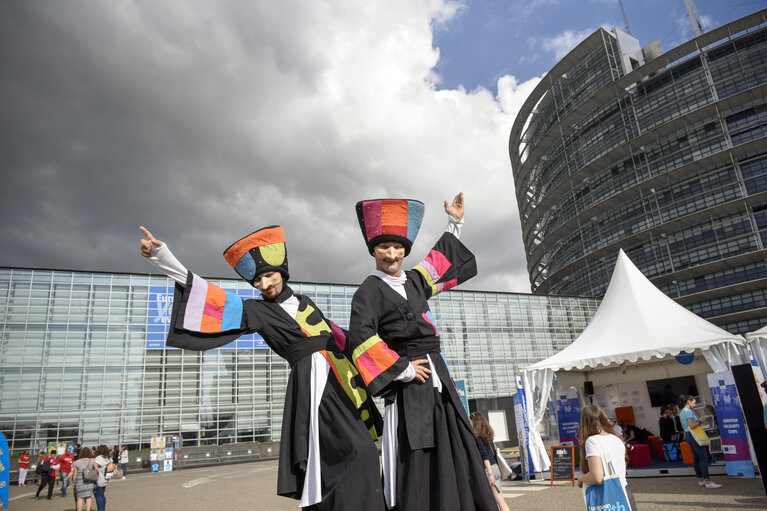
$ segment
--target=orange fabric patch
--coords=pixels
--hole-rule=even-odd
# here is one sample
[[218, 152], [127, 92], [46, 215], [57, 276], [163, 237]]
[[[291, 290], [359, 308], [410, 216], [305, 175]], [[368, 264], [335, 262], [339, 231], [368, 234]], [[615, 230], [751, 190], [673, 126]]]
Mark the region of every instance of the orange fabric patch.
[[397, 360], [388, 349], [383, 342], [378, 342], [372, 346], [363, 354], [358, 358], [355, 364], [365, 383], [367, 385], [383, 372], [393, 365]]
[[396, 235], [404, 237], [407, 237], [408, 217], [408, 202], [404, 200], [390, 200], [382, 200], [382, 234]]
[[[205, 309], [213, 308], [222, 311], [226, 303], [226, 292], [218, 287], [208, 284], [208, 288], [205, 301]], [[202, 332], [221, 332], [222, 318], [221, 314], [217, 314], [218, 317], [203, 313], [200, 330]]]
[[231, 267], [235, 267], [244, 254], [250, 250], [257, 247], [278, 243], [285, 243], [285, 238], [283, 228], [279, 227], [264, 229], [257, 231], [237, 242], [225, 252], [224, 257]]

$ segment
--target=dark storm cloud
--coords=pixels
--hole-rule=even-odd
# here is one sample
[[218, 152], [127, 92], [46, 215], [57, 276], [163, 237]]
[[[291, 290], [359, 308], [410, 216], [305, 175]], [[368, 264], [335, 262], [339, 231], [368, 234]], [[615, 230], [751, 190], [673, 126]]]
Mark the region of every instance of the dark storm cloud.
[[358, 283], [372, 267], [354, 216], [354, 202], [364, 198], [407, 195], [427, 202], [427, 217], [412, 258], [424, 255], [446, 223], [440, 203], [462, 189], [467, 195], [467, 225], [464, 236], [479, 258], [481, 273], [470, 287], [503, 290], [528, 290], [505, 143], [511, 118], [487, 92], [435, 91], [430, 73], [436, 59], [428, 22], [438, 14], [397, 1], [372, 12], [357, 7], [343, 9], [292, 2], [178, 2], [41, 2], [7, 1], [0, 4], [0, 130], [0, 152], [3, 185], [0, 192], [0, 265], [145, 273], [153, 269], [138, 255], [139, 225], [145, 225], [193, 271], [208, 276], [234, 276], [220, 254], [234, 240], [262, 226], [277, 223], [285, 227], [293, 279]]

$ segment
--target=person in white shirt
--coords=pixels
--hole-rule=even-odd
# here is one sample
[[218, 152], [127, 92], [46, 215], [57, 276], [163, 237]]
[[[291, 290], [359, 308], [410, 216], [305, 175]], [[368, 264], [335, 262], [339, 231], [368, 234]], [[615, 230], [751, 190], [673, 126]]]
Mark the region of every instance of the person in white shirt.
[[106, 497], [105, 492], [108, 481], [113, 475], [114, 467], [109, 452], [109, 448], [105, 445], [99, 445], [95, 452], [96, 456], [94, 462], [99, 474], [98, 479], [94, 487], [94, 494], [98, 511], [105, 511], [106, 507]]
[[582, 488], [584, 484], [588, 486], [603, 484], [605, 476], [602, 457], [603, 455], [605, 465], [611, 462], [613, 471], [619, 478], [626, 491], [632, 509], [637, 509], [633, 496], [628, 488], [626, 478], [626, 447], [622, 439], [615, 434], [612, 422], [598, 406], [588, 405], [582, 409], [579, 433], [582, 452], [586, 453], [581, 457], [581, 470], [582, 474], [578, 479], [578, 487]]
[[120, 454], [119, 462], [120, 462], [122, 469], [122, 475], [121, 479], [126, 479], [127, 475], [127, 465], [129, 461], [129, 452], [127, 446], [123, 444]]

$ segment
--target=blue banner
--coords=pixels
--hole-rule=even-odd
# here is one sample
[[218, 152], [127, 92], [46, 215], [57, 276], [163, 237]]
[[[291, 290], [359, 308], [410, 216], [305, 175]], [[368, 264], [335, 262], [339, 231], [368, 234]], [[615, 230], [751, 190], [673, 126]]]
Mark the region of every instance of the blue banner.
[[468, 402], [466, 394], [465, 381], [463, 380], [454, 380], [454, 382], [458, 395], [465, 410], [469, 417], [469, 409]]
[[8, 509], [9, 488], [10, 476], [10, 454], [8, 448], [7, 440], [4, 434], [0, 431], [0, 499], [3, 503], [4, 509]]
[[[146, 349], [167, 349], [165, 342], [168, 334], [172, 310], [174, 294], [174, 287], [156, 286], [150, 286], [146, 329], [147, 327]], [[217, 349], [242, 349], [269, 348], [259, 334], [248, 334], [240, 337], [236, 340]], [[237, 289], [232, 291], [244, 299], [259, 299], [261, 293], [257, 290]]]
[[518, 435], [520, 436], [520, 459], [522, 463], [523, 473], [524, 480], [529, 480], [530, 474], [534, 466], [530, 452], [530, 446], [529, 423], [525, 393], [520, 376], [516, 377], [517, 393], [513, 397], [514, 402], [515, 416], [517, 424]]
[[730, 371], [708, 374], [708, 381], [722, 444], [726, 466], [727, 474], [733, 476], [755, 477], [755, 472], [751, 458], [747, 433], [734, 379]]
[[567, 389], [569, 390], [557, 392], [557, 416], [560, 440], [560, 445], [571, 445], [578, 446], [577, 437], [581, 412], [578, 398], [577, 391], [573, 389]]

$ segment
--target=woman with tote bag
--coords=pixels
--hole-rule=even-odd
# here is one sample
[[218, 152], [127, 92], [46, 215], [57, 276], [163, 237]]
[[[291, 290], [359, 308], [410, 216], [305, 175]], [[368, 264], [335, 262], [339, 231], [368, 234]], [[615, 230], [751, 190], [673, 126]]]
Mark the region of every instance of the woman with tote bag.
[[704, 486], [709, 489], [721, 488], [721, 485], [713, 482], [709, 479], [708, 462], [708, 454], [704, 446], [705, 442], [708, 438], [702, 430], [701, 425], [705, 422], [705, 418], [697, 418], [693, 410], [696, 405], [696, 397], [688, 395], [685, 400], [685, 404], [680, 414], [682, 425], [685, 431], [684, 439], [690, 447], [693, 455], [693, 465], [699, 486]]
[[579, 433], [582, 444], [581, 470], [582, 474], [578, 479], [578, 488], [586, 486], [584, 493], [587, 511], [609, 509], [613, 505], [617, 509], [621, 504], [626, 511], [638, 511], [633, 496], [627, 488], [626, 475], [626, 449], [623, 440], [616, 435], [611, 422], [603, 411], [595, 405], [587, 405], [582, 409]]

